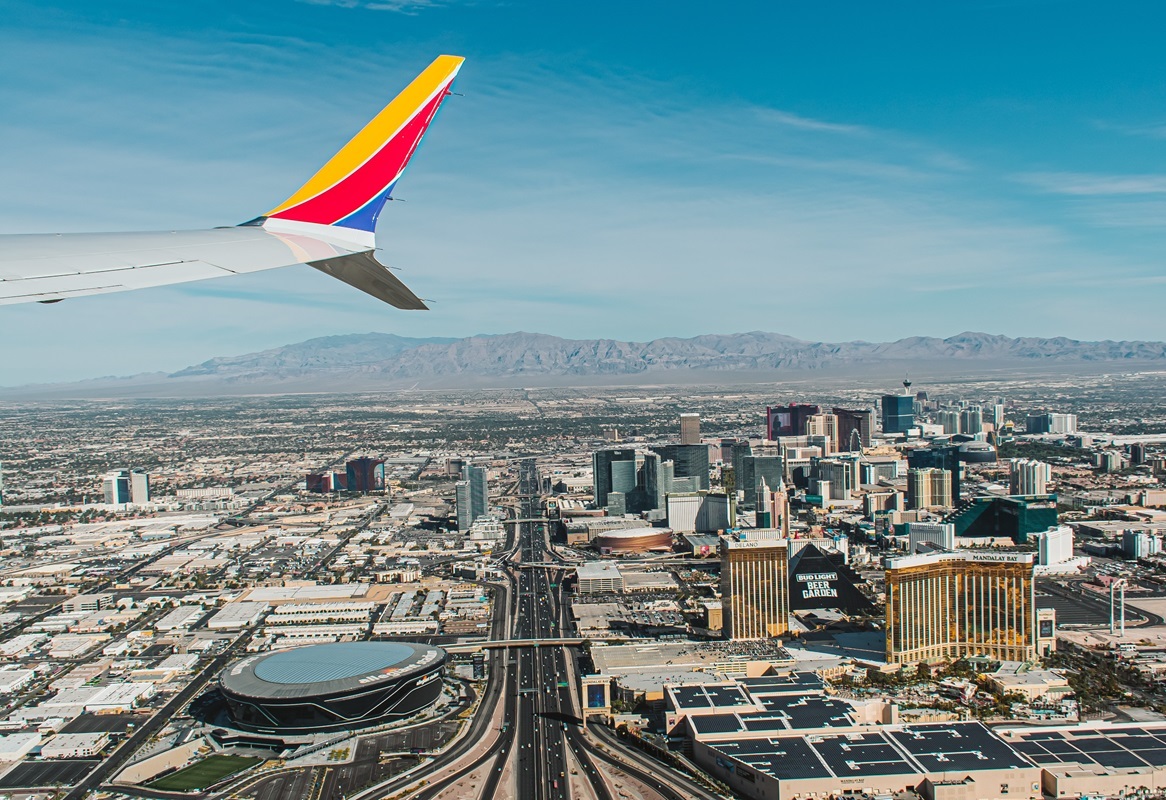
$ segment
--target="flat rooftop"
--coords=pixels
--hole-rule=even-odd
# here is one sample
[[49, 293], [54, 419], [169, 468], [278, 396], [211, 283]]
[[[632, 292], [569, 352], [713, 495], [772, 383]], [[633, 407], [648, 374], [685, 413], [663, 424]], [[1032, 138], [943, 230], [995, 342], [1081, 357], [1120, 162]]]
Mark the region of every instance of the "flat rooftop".
[[1151, 728], [1139, 725], [1129, 725], [1081, 730], [1042, 730], [1010, 732], [1009, 739], [1013, 747], [1038, 765], [1053, 771], [1080, 765], [1089, 768], [1101, 767], [1108, 771], [1127, 769], [1166, 768], [1166, 727]]
[[[951, 723], [913, 726], [896, 730], [883, 729], [860, 733], [812, 734], [718, 742], [709, 745], [713, 752], [737, 759], [750, 767], [780, 780], [794, 780], [814, 778], [847, 778], [884, 775], [918, 775], [991, 769], [1035, 768], [1032, 763], [980, 723]], [[695, 717], [690, 720], [694, 725], [707, 723], [717, 717]]]
[[778, 734], [796, 730], [809, 730], [827, 728], [849, 728], [855, 725], [851, 705], [843, 700], [818, 696], [785, 696], [768, 697], [763, 700], [766, 711], [733, 712], [690, 717], [690, 723], [696, 736], [709, 735], [737, 734], [752, 736], [768, 733]]

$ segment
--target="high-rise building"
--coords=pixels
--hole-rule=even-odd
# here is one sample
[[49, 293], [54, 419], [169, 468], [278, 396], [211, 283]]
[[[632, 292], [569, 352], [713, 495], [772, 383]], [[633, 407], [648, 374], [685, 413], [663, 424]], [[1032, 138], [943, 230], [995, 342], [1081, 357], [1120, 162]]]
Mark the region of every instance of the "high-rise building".
[[859, 484], [872, 485], [877, 484], [883, 480], [892, 482], [905, 475], [906, 462], [902, 459], [882, 457], [880, 458], [863, 460], [858, 463], [859, 471]]
[[1043, 532], [1033, 535], [1038, 538], [1038, 563], [1042, 566], [1050, 566], [1062, 563], [1073, 559], [1073, 529], [1066, 525], [1053, 527]]
[[455, 485], [455, 493], [457, 524], [459, 531], [468, 531], [472, 526], [474, 519], [470, 484], [468, 480], [460, 480]]
[[781, 481], [783, 473], [783, 460], [780, 456], [772, 455], [748, 455], [741, 458], [741, 471], [737, 480], [737, 488], [743, 492], [743, 505], [747, 507], [755, 507], [758, 501], [756, 488], [763, 478], [769, 487], [775, 486]]
[[789, 629], [789, 570], [788, 543], [786, 539], [741, 541], [723, 536], [720, 541], [721, 585], [723, 612], [723, 629], [725, 637], [733, 640], [770, 638], [784, 635]]
[[906, 394], [886, 394], [881, 397], [882, 426], [884, 434], [894, 434], [907, 433], [914, 425], [914, 397]]
[[977, 405], [971, 405], [964, 409], [960, 414], [960, 433], [973, 435], [983, 432], [983, 415], [982, 408]]
[[[645, 510], [664, 509], [666, 495], [671, 491], [671, 487], [673, 472], [671, 462], [665, 462], [657, 453], [649, 452], [644, 455], [642, 470], [642, 479]], [[663, 468], [667, 463], [667, 469]]]
[[907, 503], [909, 509], [948, 508], [953, 505], [952, 497], [951, 474], [946, 470], [935, 468], [923, 468], [908, 470]]
[[870, 447], [873, 424], [873, 412], [869, 409], [847, 409], [835, 407], [831, 411], [837, 419], [837, 449], [841, 451], [855, 451]]
[[790, 535], [790, 500], [785, 481], [779, 479], [778, 483], [771, 489], [772, 504], [771, 513], [771, 526], [780, 532], [783, 537], [788, 539]]
[[597, 508], [605, 508], [608, 504], [608, 494], [613, 491], [626, 494], [636, 489], [636, 454], [633, 448], [619, 448], [594, 451], [592, 460], [593, 464], [593, 483], [594, 503]]
[[992, 423], [996, 431], [1000, 431], [1005, 423], [1005, 405], [1001, 402], [997, 402], [992, 407]]
[[949, 474], [951, 505], [955, 505], [961, 503], [961, 449], [957, 444], [947, 446], [934, 446], [927, 448], [917, 448], [907, 453], [908, 470], [929, 468], [946, 470]]
[[675, 533], [713, 533], [729, 529], [732, 525], [731, 508], [728, 496], [722, 493], [688, 492], [669, 494], [666, 505], [668, 528]]
[[810, 437], [824, 437], [829, 444], [829, 453], [837, 452], [839, 448], [838, 418], [833, 414], [822, 413], [810, 416], [806, 421], [806, 435]]
[[829, 482], [830, 490], [829, 495], [823, 499], [842, 500], [850, 500], [852, 491], [859, 485], [859, 461], [854, 458], [839, 458], [837, 459], [817, 459], [814, 465], [814, 471], [818, 480]]
[[700, 423], [700, 418], [699, 414], [691, 413], [685, 413], [680, 415], [680, 441], [682, 445], [699, 445], [701, 442]]
[[108, 504], [123, 505], [131, 502], [130, 485], [130, 479], [128, 470], [115, 470], [106, 473], [103, 477], [103, 490], [104, 502]]
[[747, 456], [752, 455], [752, 448], [750, 444], [747, 440], [741, 440], [732, 445], [732, 452], [731, 456], [735, 479], [735, 489], [738, 491], [744, 491], [745, 487], [751, 483], [756, 481], [748, 480], [744, 474], [743, 459]]
[[618, 491], [612, 491], [608, 493], [606, 508], [610, 517], [622, 517], [628, 513], [628, 494]]
[[139, 469], [135, 469], [130, 472], [130, 502], [136, 505], [143, 505], [150, 503], [150, 486], [149, 475], [146, 471]]
[[1036, 656], [1036, 621], [1034, 587], [1034, 553], [974, 553], [965, 551], [936, 553], [887, 559], [886, 566], [886, 661], [896, 664], [954, 660], [965, 657], [983, 656], [1002, 661], [1033, 661]]
[[149, 474], [140, 469], [128, 470], [123, 469], [110, 471], [103, 475], [102, 484], [103, 499], [105, 503], [118, 505], [129, 504], [143, 505], [150, 502]]
[[361, 457], [346, 462], [347, 482], [347, 491], [365, 494], [384, 491], [386, 487], [385, 480], [385, 460], [366, 457]]
[[672, 461], [674, 466], [674, 480], [689, 478], [693, 479], [693, 489], [697, 491], [708, 491], [710, 487], [709, 476], [709, 451], [707, 446], [702, 444], [688, 445], [679, 444], [653, 446], [651, 449], [665, 460]]
[[1147, 452], [1145, 444], [1136, 442], [1129, 445], [1129, 456], [1131, 466], [1139, 466], [1145, 464], [1147, 460]]
[[1122, 550], [1125, 557], [1134, 559], [1145, 558], [1160, 552], [1161, 548], [1161, 542], [1159, 538], [1148, 531], [1140, 530], [1124, 530], [1122, 534]]
[[907, 522], [906, 527], [909, 545], [909, 553], [915, 554], [920, 545], [926, 544], [949, 550], [955, 550], [955, 525], [950, 523], [920, 522]]
[[1097, 465], [1102, 472], [1117, 472], [1123, 467], [1123, 458], [1121, 453], [1116, 450], [1104, 450], [1096, 454]]
[[463, 468], [463, 478], [469, 485], [472, 518], [471, 523], [486, 514], [488, 510], [488, 495], [487, 472], [485, 468], [466, 464]]
[[1075, 414], [1046, 412], [1042, 413], [1029, 413], [1026, 419], [1026, 432], [1030, 434], [1040, 434], [1044, 433], [1061, 434], [1075, 433], [1077, 429], [1077, 418]]
[[1022, 458], [1011, 460], [1010, 469], [1010, 494], [1016, 496], [1031, 496], [1046, 495], [1048, 484], [1051, 479], [1051, 465], [1035, 460]]
[[1057, 525], [1058, 520], [1056, 496], [1018, 497], [982, 495], [973, 497], [962, 503], [960, 512], [949, 519], [956, 527], [957, 540], [962, 537], [973, 538], [1008, 537], [1018, 544], [1027, 543], [1028, 537]]
[[936, 423], [942, 426], [944, 435], [951, 435], [961, 433], [960, 420], [960, 410], [951, 408], [939, 410], [936, 415]]
[[329, 471], [325, 472], [309, 473], [306, 477], [306, 491], [313, 493], [326, 493], [346, 491], [347, 483], [347, 472], [340, 472]]
[[766, 408], [767, 432], [767, 439], [774, 440], [791, 436], [804, 436], [806, 432], [806, 423], [809, 417], [822, 413], [818, 405], [791, 403], [787, 406], [771, 407]]
[[757, 497], [755, 521], [755, 527], [765, 529], [772, 528], [772, 493], [767, 484], [764, 478], [760, 478], [756, 491]]

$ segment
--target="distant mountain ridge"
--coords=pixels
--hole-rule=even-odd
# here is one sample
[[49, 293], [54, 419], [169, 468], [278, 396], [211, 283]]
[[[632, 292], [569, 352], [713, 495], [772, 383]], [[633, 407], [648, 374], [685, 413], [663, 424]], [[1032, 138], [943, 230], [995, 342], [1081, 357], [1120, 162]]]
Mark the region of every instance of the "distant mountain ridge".
[[946, 338], [916, 336], [885, 343], [858, 341], [835, 343], [807, 341], [781, 334], [758, 331], [634, 342], [609, 339], [566, 339], [544, 334], [522, 332], [454, 338], [409, 338], [380, 332], [322, 337], [246, 355], [214, 358], [167, 375], [152, 374], [63, 385], [4, 390], [4, 394], [167, 395], [255, 392], [358, 391], [414, 387], [451, 387], [618, 382], [685, 382], [699, 375], [716, 382], [731, 380], [731, 373], [754, 376], [826, 370], [837, 373], [924, 364], [937, 365], [950, 372], [965, 364], [969, 371], [1003, 366], [1024, 369], [1045, 365], [1109, 365], [1126, 370], [1166, 364], [1166, 343], [1141, 341], [1081, 341], [1068, 338], [1011, 337], [969, 331]]
[[518, 332], [509, 334], [476, 336], [459, 339], [417, 339], [377, 333], [324, 337], [248, 355], [214, 359], [169, 375], [171, 379], [215, 377], [236, 380], [301, 377], [307, 374], [358, 371], [401, 380], [454, 375], [493, 376], [551, 375], [623, 375], [682, 370], [746, 371], [809, 370], [861, 362], [957, 359], [972, 361], [1166, 361], [1166, 342], [1086, 342], [1065, 338], [1016, 338], [968, 331], [948, 338], [912, 337], [887, 343], [853, 342], [837, 343], [811, 342], [776, 333], [754, 332], [632, 342], [608, 339], [570, 340], [544, 334]]

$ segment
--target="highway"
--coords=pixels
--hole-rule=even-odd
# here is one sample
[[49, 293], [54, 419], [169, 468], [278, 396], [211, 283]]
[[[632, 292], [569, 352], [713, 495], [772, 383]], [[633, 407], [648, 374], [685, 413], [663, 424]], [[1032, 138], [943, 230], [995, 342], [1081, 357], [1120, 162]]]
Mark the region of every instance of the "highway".
[[[567, 655], [562, 646], [524, 648], [509, 658], [517, 663], [517, 752], [516, 772], [518, 796], [540, 800], [563, 800], [571, 796], [568, 780], [589, 782], [589, 794], [599, 800], [610, 800], [609, 788], [596, 771], [575, 715], [572, 694], [577, 689], [567, 670]], [[561, 636], [561, 570], [516, 570], [517, 609], [513, 637], [517, 639], [549, 639]], [[547, 558], [544, 522], [532, 521], [517, 525], [519, 563], [540, 562]], [[531, 463], [520, 475], [520, 519], [534, 520], [539, 517], [537, 476]], [[581, 774], [571, 776], [565, 752], [568, 746], [581, 766]]]
[[[424, 800], [432, 800], [440, 796], [454, 797], [449, 791], [470, 774], [488, 764], [490, 768], [479, 796], [485, 798], [510, 794], [510, 787], [499, 787], [509, 765], [516, 784], [516, 796], [538, 800], [564, 800], [571, 796], [567, 779], [591, 782], [589, 795], [600, 800], [614, 800], [587, 755], [572, 708], [572, 686], [567, 676], [565, 655], [561, 646], [492, 651], [491, 686], [505, 687], [501, 730], [495, 742], [469, 764], [436, 778], [415, 796]], [[510, 639], [554, 638], [559, 626], [560, 608], [557, 581], [544, 570], [518, 571], [506, 617], [512, 621]], [[512, 553], [521, 560], [540, 560], [544, 554], [544, 531], [541, 523], [523, 522], [516, 525]], [[529, 470], [524, 470], [518, 488], [521, 493], [520, 517], [533, 520], [537, 503], [537, 477]], [[569, 746], [582, 767], [582, 774], [571, 776], [564, 747]], [[478, 712], [478, 722], [493, 715], [493, 704], [483, 703]], [[474, 741], [481, 737], [466, 737]]]
[[[426, 780], [411, 796], [423, 800], [472, 796], [483, 798], [511, 795], [536, 800], [566, 800], [579, 794], [598, 800], [615, 800], [608, 781], [617, 771], [653, 789], [664, 800], [711, 796], [673, 771], [642, 754], [627, 750], [614, 738], [604, 738], [602, 745], [583, 733], [577, 710], [578, 673], [574, 648], [556, 645], [488, 650], [489, 680], [468, 732], [425, 767], [360, 791], [351, 800], [392, 797], [424, 776]], [[571, 634], [563, 629], [570, 625], [560, 586], [564, 569], [510, 569], [510, 589], [498, 585], [491, 636], [493, 640], [557, 639]], [[516, 524], [506, 550], [517, 563], [544, 562], [556, 556], [548, 549], [546, 523], [537, 517], [538, 486], [532, 463], [522, 473], [517, 517], [531, 521]], [[644, 800], [657, 800], [649, 791]]]

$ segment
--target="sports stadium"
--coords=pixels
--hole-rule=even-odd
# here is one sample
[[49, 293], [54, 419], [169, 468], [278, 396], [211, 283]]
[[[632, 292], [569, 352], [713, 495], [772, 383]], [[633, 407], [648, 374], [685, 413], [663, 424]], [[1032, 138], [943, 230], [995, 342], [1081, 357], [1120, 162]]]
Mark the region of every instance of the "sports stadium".
[[669, 551], [672, 545], [672, 531], [665, 528], [642, 527], [631, 529], [621, 529], [605, 531], [595, 537], [593, 544], [600, 552], [606, 554], [630, 554], [647, 552], [652, 550]]
[[433, 703], [440, 695], [446, 656], [444, 649], [402, 642], [346, 642], [308, 646], [251, 656], [232, 663], [219, 675], [219, 688], [224, 697], [233, 726], [246, 731], [275, 734], [297, 734], [360, 728], [409, 717]]

